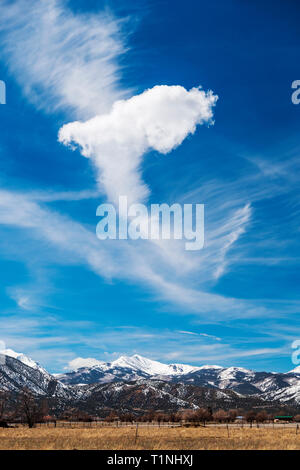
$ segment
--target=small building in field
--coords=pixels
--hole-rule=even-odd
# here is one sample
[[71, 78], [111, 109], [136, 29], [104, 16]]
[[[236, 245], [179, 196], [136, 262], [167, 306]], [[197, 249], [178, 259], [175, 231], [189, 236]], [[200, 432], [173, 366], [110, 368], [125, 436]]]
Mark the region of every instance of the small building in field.
[[245, 417], [241, 415], [237, 416], [236, 415], [235, 422], [236, 423], [242, 423], [246, 421]]
[[293, 421], [293, 416], [291, 415], [279, 415], [274, 417], [274, 422], [289, 422]]

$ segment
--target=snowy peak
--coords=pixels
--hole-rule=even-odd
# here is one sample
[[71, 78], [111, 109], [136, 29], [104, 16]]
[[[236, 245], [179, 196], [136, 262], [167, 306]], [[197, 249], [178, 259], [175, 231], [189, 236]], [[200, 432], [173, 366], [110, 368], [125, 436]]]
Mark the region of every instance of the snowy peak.
[[238, 367], [230, 367], [223, 369], [220, 373], [220, 377], [223, 379], [228, 379], [226, 380], [234, 379], [239, 376], [243, 375], [244, 376], [254, 376], [255, 373], [252, 371], [244, 368]]
[[180, 376], [201, 372], [208, 374], [224, 376], [226, 380], [235, 378], [238, 375], [245, 375], [249, 376], [254, 375], [252, 371], [243, 368], [235, 367], [225, 368], [218, 365], [205, 365], [198, 367], [185, 364], [165, 364], [158, 361], [152, 360], [137, 354], [130, 356], [121, 356], [117, 359], [111, 362], [102, 362], [94, 359], [95, 362], [89, 367], [86, 359], [79, 358], [72, 361], [71, 365], [75, 365], [80, 360], [86, 367], [74, 367], [72, 371], [81, 372], [87, 374], [89, 370], [94, 373], [95, 371], [104, 373], [115, 374], [117, 370], [119, 374], [126, 371], [131, 371], [134, 375], [149, 376], [153, 377], [158, 376], [164, 377], [167, 376], [171, 377]]
[[4, 355], [5, 356], [10, 357], [17, 360], [26, 366], [31, 368], [37, 371], [49, 379], [51, 376], [44, 368], [39, 365], [39, 363], [22, 353], [19, 353], [11, 349], [7, 349], [3, 350], [0, 350], [0, 354]]
[[129, 368], [137, 371], [141, 371], [147, 374], [151, 375], [164, 374], [166, 370], [166, 365], [156, 361], [154, 361], [136, 354], [132, 356], [122, 356], [116, 360], [112, 362], [112, 366], [117, 367]]
[[11, 349], [0, 350], [0, 354], [11, 357], [18, 360], [27, 366], [36, 369], [42, 369], [36, 362], [22, 353], [18, 353], [14, 351]]
[[145, 369], [149, 369], [150, 366], [151, 368], [151, 360], [149, 360], [138, 355], [135, 355], [131, 356], [121, 356], [110, 364], [114, 367], [119, 367], [135, 369], [136, 370]]
[[120, 367], [129, 368], [133, 370], [140, 371], [152, 376], [155, 375], [177, 375], [189, 373], [195, 370], [198, 370], [198, 368], [192, 366], [181, 364], [172, 364], [168, 365], [144, 357], [136, 354], [132, 356], [122, 356], [116, 360], [112, 362], [112, 367]]
[[117, 359], [111, 362], [101, 363], [96, 364], [91, 367], [78, 367], [80, 359], [80, 363], [86, 365], [86, 359], [80, 358], [74, 360], [69, 364], [75, 366], [72, 371], [64, 374], [58, 374], [56, 378], [66, 384], [77, 385], [75, 384], [105, 383], [122, 380], [127, 381], [136, 380], [140, 378], [161, 378], [168, 380], [174, 377], [182, 377], [191, 373], [197, 372], [200, 368], [183, 364], [165, 364], [136, 354], [132, 356], [121, 356]]
[[295, 374], [300, 374], [300, 366], [297, 366], [297, 367], [289, 371], [288, 374], [290, 373]]

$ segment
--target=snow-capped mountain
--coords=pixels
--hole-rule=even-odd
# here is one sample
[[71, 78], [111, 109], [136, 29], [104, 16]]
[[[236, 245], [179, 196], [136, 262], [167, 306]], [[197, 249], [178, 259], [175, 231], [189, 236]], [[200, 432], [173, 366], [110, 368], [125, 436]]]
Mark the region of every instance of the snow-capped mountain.
[[136, 354], [132, 356], [122, 356], [116, 360], [111, 363], [112, 367], [120, 367], [131, 368], [132, 370], [141, 371], [147, 374], [152, 375], [179, 375], [188, 373], [193, 372], [200, 368], [182, 364], [171, 364], [167, 365], [157, 361], [151, 360]]
[[132, 356], [122, 356], [116, 361], [99, 364], [89, 368], [81, 368], [65, 374], [58, 375], [57, 378], [65, 384], [81, 384], [104, 383], [127, 381], [142, 379], [160, 379], [169, 382], [190, 384], [203, 387], [225, 390], [232, 390], [240, 394], [248, 396], [260, 396], [270, 400], [279, 400], [283, 402], [295, 402], [300, 404], [300, 376], [299, 369], [286, 373], [258, 372], [240, 367], [224, 367], [216, 365], [204, 365], [198, 367], [180, 364], [165, 364], [142, 357], [138, 355]]
[[11, 350], [7, 350], [8, 354], [0, 354], [0, 391], [9, 392], [16, 394], [20, 392], [24, 388], [28, 389], [37, 396], [44, 396], [65, 399], [74, 395], [72, 389], [58, 381], [50, 374], [31, 359], [21, 354], [16, 353]]
[[121, 356], [113, 362], [101, 362], [91, 367], [82, 367], [65, 374], [61, 374], [56, 376], [59, 380], [66, 384], [77, 384], [104, 383], [122, 380], [127, 381], [150, 377], [168, 377], [185, 375], [199, 370], [199, 367], [197, 367], [181, 364], [164, 364], [141, 356], [136, 354], [132, 356]]
[[[176, 411], [180, 409], [196, 409], [204, 406], [228, 408], [233, 407], [261, 406], [265, 403], [258, 397], [249, 399], [231, 390], [220, 390], [216, 388], [208, 388], [165, 380], [157, 379], [161, 374], [150, 377], [149, 373], [171, 371], [171, 374], [177, 371], [184, 377], [184, 369], [181, 365], [168, 366], [140, 357], [127, 358], [123, 357], [111, 364], [107, 365], [108, 370], [116, 372], [123, 370], [123, 377], [129, 374], [147, 374], [147, 378], [128, 382], [117, 380], [113, 376], [109, 383], [97, 383], [80, 386], [63, 384], [36, 363], [26, 356], [9, 351], [7, 355], [2, 355], [0, 363], [0, 391], [8, 392], [12, 409], [19, 393], [25, 389], [29, 390], [38, 398], [47, 398], [51, 412], [55, 414], [60, 413], [67, 409], [77, 409], [102, 416], [108, 414], [110, 410], [120, 410], [126, 412], [143, 413], [148, 410]], [[191, 366], [185, 369], [192, 372], [199, 369]], [[180, 375], [171, 375], [166, 377], [179, 377]]]
[[107, 384], [115, 384], [115, 387], [122, 386], [126, 383], [145, 381], [150, 385], [159, 382], [177, 387], [181, 384], [207, 390], [215, 390], [218, 394], [223, 393], [234, 392], [235, 397], [243, 397], [273, 401], [289, 404], [300, 405], [300, 378], [299, 367], [287, 373], [265, 372], [258, 372], [239, 367], [224, 367], [213, 365], [205, 365], [197, 367], [181, 364], [164, 364], [138, 355], [130, 356], [122, 356], [111, 362], [95, 361], [91, 367], [82, 367], [64, 374], [51, 375], [37, 363], [23, 354], [9, 350], [5, 350], [0, 363], [0, 390], [18, 393], [24, 387], [28, 388], [35, 394], [39, 396], [48, 396], [70, 400], [78, 400], [84, 397], [88, 397], [91, 390], [95, 391]]
[[7, 349], [3, 350], [0, 350], [1, 355], [14, 358], [31, 368], [39, 370], [43, 373], [47, 373], [48, 372], [44, 369], [36, 362], [27, 356], [22, 353], [20, 353], [16, 352], [11, 349]]

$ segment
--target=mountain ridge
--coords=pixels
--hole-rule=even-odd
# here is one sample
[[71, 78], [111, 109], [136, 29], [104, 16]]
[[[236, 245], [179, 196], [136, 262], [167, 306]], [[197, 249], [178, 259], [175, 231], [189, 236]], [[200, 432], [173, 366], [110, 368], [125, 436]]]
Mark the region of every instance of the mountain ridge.
[[[160, 382], [174, 388], [184, 385], [217, 392], [217, 396], [223, 393], [233, 393], [235, 402], [240, 397], [285, 403], [292, 403], [300, 407], [300, 373], [291, 371], [286, 373], [266, 372], [258, 372], [240, 367], [228, 367], [204, 365], [199, 367], [182, 364], [164, 364], [138, 355], [130, 356], [122, 356], [113, 362], [100, 362], [90, 367], [83, 367], [64, 374], [50, 374], [36, 362], [24, 355], [10, 350], [5, 350], [0, 366], [0, 390], [9, 391], [16, 393], [26, 387], [39, 396], [49, 396], [64, 400], [81, 400], [83, 396], [87, 397], [91, 390], [104, 390], [106, 385], [114, 384], [124, 388], [129, 383], [140, 383], [140, 381], [146, 381], [149, 390], [153, 393], [152, 384]], [[156, 391], [158, 400], [161, 393]], [[116, 390], [111, 385], [110, 390]], [[170, 403], [174, 400], [170, 398]]]

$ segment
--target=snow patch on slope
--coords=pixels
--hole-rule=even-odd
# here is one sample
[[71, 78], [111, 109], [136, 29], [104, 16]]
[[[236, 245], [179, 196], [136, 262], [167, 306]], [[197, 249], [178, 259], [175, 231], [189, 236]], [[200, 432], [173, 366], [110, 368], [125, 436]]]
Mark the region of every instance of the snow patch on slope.
[[14, 351], [11, 349], [0, 350], [0, 354], [14, 358], [18, 360], [24, 364], [29, 367], [43, 371], [45, 370], [41, 367], [40, 367], [38, 363], [34, 361], [30, 358], [22, 353], [18, 353]]
[[289, 375], [289, 373], [300, 374], [300, 366], [297, 366], [297, 367], [288, 372]]

